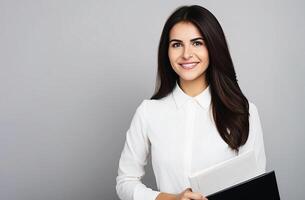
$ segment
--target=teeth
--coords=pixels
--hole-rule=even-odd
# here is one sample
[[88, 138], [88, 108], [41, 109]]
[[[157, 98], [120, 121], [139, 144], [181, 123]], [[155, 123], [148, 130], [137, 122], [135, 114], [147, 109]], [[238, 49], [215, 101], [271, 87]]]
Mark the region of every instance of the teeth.
[[196, 65], [198, 64], [196, 63], [189, 63], [185, 64], [181, 64], [181, 66], [184, 68], [188, 68], [188, 69], [192, 68]]

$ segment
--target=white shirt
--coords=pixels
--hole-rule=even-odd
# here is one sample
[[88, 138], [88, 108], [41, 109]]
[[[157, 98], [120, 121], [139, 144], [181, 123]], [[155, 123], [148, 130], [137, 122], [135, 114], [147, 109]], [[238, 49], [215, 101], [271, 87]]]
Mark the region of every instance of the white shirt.
[[[210, 87], [209, 86], [196, 97], [187, 96], [177, 83], [175, 89], [167, 96], [158, 100], [145, 100], [138, 106], [126, 135], [126, 141], [120, 158], [118, 172], [116, 190], [119, 197], [123, 200], [155, 200], [159, 193], [162, 192], [177, 194], [190, 186], [188, 178], [190, 174], [231, 158], [237, 155], [223, 140], [218, 132], [212, 116]], [[256, 106], [252, 103], [249, 103], [249, 111], [250, 115], [249, 120], [249, 136], [246, 144], [240, 147], [239, 154], [253, 149], [255, 153], [260, 172], [265, 172], [266, 162], [262, 130], [260, 121]], [[145, 175], [144, 167], [147, 163], [149, 153], [151, 153], [152, 164], [156, 180], [158, 191], [155, 191], [145, 186], [140, 180]]]

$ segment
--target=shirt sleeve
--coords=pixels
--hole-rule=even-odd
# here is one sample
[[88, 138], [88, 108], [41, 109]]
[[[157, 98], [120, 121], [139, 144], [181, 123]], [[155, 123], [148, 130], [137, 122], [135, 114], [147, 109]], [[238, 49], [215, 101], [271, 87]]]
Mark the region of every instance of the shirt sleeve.
[[250, 112], [249, 121], [249, 135], [246, 144], [241, 147], [239, 153], [242, 153], [253, 149], [255, 153], [256, 159], [257, 161], [258, 171], [260, 174], [266, 172], [266, 158], [264, 144], [263, 137], [263, 133], [259, 115], [256, 107], [253, 103], [249, 103], [249, 114]]
[[147, 135], [147, 123], [144, 118], [145, 104], [145, 99], [137, 109], [132, 119], [131, 124], [126, 134], [126, 139], [122, 153], [119, 161], [118, 174], [116, 178], [116, 190], [118, 195], [121, 200], [155, 200], [160, 192], [147, 187], [143, 184], [141, 180], [145, 173], [144, 167], [147, 163], [147, 161], [150, 149], [150, 142]]

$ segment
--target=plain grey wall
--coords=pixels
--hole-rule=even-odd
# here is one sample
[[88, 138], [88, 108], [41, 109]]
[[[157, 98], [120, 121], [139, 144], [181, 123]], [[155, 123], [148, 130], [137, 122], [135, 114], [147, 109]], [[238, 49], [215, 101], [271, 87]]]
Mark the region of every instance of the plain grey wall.
[[[226, 35], [241, 87], [249, 99], [257, 105], [263, 126], [267, 158], [267, 169], [276, 171], [282, 199], [296, 200], [304, 199], [305, 172], [304, 168], [305, 160], [305, 128], [303, 116], [305, 112], [304, 82], [305, 32], [305, 2], [296, 0], [216, 1], [178, 1], [82, 1], [78, 0], [34, 1], [0, 0], [0, 190], [0, 200], [84, 200], [117, 199], [115, 188], [115, 180], [119, 158], [131, 120], [136, 108], [143, 99], [149, 99], [153, 92], [155, 83], [157, 46], [164, 22], [171, 12], [178, 6], [188, 4], [199, 4], [209, 9], [219, 20]], [[147, 175], [143, 178], [146, 185], [156, 188], [151, 167], [147, 165]]]

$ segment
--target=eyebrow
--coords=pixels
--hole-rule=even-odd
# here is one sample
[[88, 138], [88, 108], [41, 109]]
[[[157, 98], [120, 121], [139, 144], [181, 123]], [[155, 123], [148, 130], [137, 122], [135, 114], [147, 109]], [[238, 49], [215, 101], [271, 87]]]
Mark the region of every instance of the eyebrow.
[[[193, 42], [200, 39], [201, 40], [205, 40], [201, 37], [196, 37], [198, 38], [194, 38], [189, 41]], [[182, 40], [174, 39], [173, 39], [169, 41], [169, 43], [174, 42], [182, 42]]]

